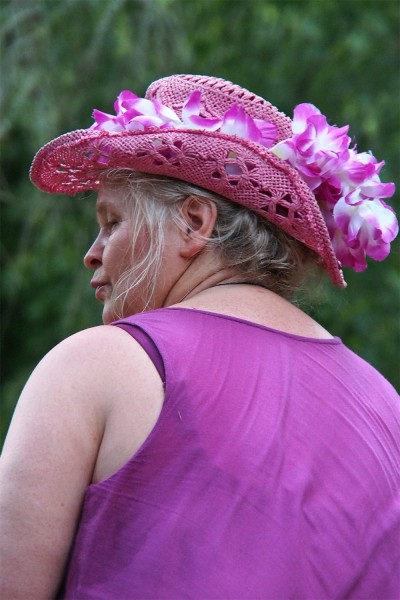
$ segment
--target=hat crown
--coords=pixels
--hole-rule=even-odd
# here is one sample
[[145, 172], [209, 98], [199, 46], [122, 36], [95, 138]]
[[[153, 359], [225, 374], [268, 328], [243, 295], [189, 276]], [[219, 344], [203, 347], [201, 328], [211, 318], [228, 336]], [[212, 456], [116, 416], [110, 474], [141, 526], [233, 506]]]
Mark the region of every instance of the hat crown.
[[159, 101], [163, 104], [173, 109], [181, 119], [183, 103], [193, 91], [201, 91], [201, 106], [200, 115], [209, 118], [220, 118], [235, 104], [241, 107], [249, 115], [253, 118], [262, 119], [273, 123], [277, 129], [276, 143], [292, 136], [291, 119], [267, 101], [244, 88], [233, 83], [219, 78], [196, 75], [174, 75], [157, 80], [150, 85], [146, 93], [146, 98]]

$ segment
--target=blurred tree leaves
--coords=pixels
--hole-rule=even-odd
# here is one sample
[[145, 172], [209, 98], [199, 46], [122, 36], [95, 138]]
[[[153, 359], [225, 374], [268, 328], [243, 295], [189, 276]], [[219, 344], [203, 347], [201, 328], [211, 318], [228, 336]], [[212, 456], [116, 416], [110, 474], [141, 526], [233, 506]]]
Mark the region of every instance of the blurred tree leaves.
[[[2, 0], [0, 33], [2, 45], [0, 135], [2, 150], [0, 174], [2, 298], [2, 384], [5, 412], [3, 430], [26, 377], [43, 354], [66, 335], [99, 322], [101, 312], [88, 285], [89, 278], [82, 265], [82, 257], [94, 233], [93, 195], [76, 200], [46, 196], [32, 187], [27, 173], [34, 153], [43, 144], [63, 132], [90, 125], [93, 106], [109, 112], [116, 96], [121, 89], [131, 89], [141, 96], [150, 82], [167, 74], [181, 72], [211, 74], [233, 80], [270, 100], [291, 116], [294, 105], [303, 101], [315, 103], [333, 124], [351, 123], [351, 132], [360, 150], [373, 149], [375, 156], [386, 159], [382, 179], [399, 181], [399, 40], [400, 6], [397, 0], [43, 0]], [[397, 241], [390, 259], [381, 264], [372, 263], [363, 275], [346, 271], [348, 290], [316, 290], [309, 310], [352, 348], [381, 370], [395, 385], [400, 386], [397, 362], [399, 346], [399, 245]]]

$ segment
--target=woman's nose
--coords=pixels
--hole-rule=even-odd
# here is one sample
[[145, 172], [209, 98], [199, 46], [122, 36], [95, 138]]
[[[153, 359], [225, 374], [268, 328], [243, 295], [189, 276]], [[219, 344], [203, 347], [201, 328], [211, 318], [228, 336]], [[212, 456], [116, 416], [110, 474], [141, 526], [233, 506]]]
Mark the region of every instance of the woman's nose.
[[84, 257], [84, 265], [89, 269], [97, 269], [102, 263], [102, 259], [103, 247], [101, 243], [100, 234], [93, 243], [89, 249]]

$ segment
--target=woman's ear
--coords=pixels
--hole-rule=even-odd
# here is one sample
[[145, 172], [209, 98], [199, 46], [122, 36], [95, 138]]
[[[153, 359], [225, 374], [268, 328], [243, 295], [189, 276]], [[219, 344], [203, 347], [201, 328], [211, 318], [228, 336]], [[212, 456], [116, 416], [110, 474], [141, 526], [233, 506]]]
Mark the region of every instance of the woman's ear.
[[180, 255], [185, 258], [191, 258], [203, 250], [214, 229], [217, 216], [217, 210], [214, 202], [211, 200], [194, 196], [189, 196], [183, 203], [181, 207], [181, 211], [184, 221], [188, 226], [182, 233], [183, 243], [181, 247]]

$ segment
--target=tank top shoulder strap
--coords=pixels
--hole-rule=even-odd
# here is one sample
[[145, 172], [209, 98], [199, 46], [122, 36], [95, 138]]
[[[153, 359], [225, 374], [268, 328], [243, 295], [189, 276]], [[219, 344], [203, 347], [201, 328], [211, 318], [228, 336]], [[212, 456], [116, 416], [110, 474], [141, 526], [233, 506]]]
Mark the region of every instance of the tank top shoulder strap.
[[148, 355], [157, 370], [158, 374], [165, 385], [165, 369], [162, 357], [155, 343], [148, 333], [143, 330], [139, 325], [127, 322], [128, 321], [120, 321], [112, 324], [124, 330], [134, 338], [138, 342]]

